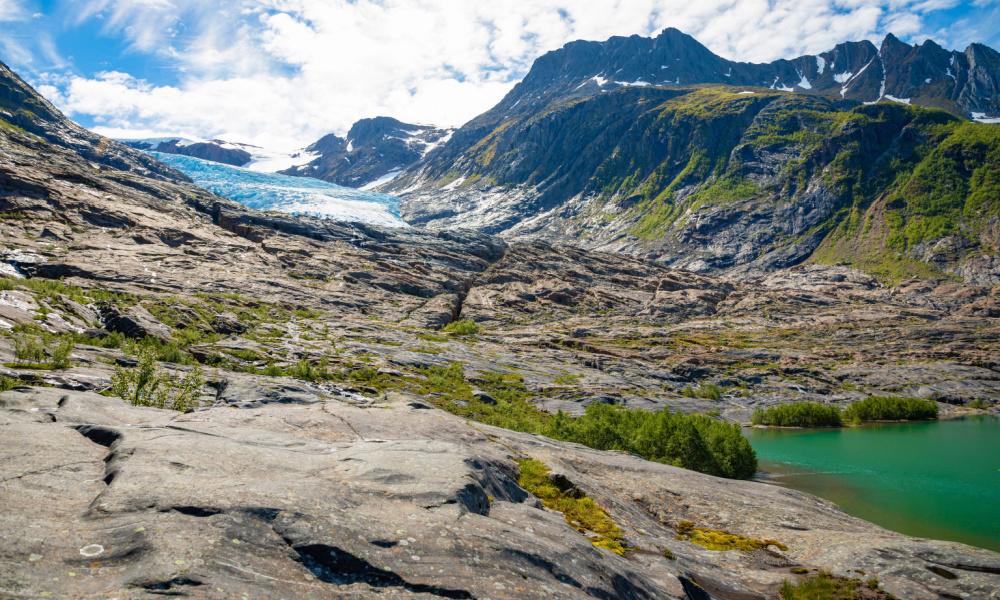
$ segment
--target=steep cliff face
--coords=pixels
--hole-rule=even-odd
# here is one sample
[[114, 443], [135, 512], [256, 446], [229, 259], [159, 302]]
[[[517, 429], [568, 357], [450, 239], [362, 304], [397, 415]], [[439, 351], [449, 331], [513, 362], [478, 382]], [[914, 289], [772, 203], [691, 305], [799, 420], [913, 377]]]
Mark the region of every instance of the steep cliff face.
[[32, 134], [41, 140], [73, 151], [98, 166], [135, 172], [146, 176], [175, 181], [187, 181], [185, 176], [153, 159], [146, 154], [88, 131], [67, 119], [54, 107], [4, 64], [0, 62], [0, 128], [17, 130]]
[[[404, 218], [429, 227], [471, 226], [506, 236], [572, 240], [586, 247], [627, 251], [698, 271], [781, 268], [809, 259], [857, 264], [891, 279], [949, 274], [994, 282], [998, 202], [991, 172], [999, 145], [998, 128], [919, 106], [942, 107], [957, 113], [995, 111], [996, 52], [974, 45], [963, 54], [945, 51], [932, 42], [912, 47], [889, 35], [879, 49], [867, 42], [843, 44], [818, 56], [760, 65], [723, 61], [680, 32], [667, 30], [658, 39], [616, 38], [603, 43], [577, 42], [539, 58], [527, 77], [497, 106], [457, 131], [450, 142], [393, 181], [388, 189], [405, 191]], [[969, 159], [949, 160], [932, 151], [940, 144], [965, 148]], [[934, 181], [943, 177], [954, 185], [947, 194]], [[683, 85], [690, 79], [728, 85]], [[679, 73], [666, 82], [657, 71]], [[930, 190], [917, 197], [902, 188]]]

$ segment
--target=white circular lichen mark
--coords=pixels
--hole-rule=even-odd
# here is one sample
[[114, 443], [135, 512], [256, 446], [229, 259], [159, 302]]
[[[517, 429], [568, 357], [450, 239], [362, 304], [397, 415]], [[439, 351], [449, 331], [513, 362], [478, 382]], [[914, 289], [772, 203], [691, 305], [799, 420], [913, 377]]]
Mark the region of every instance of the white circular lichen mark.
[[98, 556], [102, 554], [105, 550], [103, 546], [99, 544], [91, 544], [80, 548], [79, 552], [83, 557], [90, 558]]

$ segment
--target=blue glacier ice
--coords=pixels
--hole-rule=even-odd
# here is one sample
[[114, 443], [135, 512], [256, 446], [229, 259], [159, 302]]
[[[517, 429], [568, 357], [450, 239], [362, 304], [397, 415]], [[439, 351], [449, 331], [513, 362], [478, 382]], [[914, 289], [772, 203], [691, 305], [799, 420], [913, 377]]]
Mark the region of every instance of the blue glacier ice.
[[399, 218], [399, 198], [390, 195], [344, 187], [316, 179], [257, 172], [187, 156], [148, 151], [158, 160], [189, 176], [198, 186], [254, 209], [271, 210], [322, 217], [340, 221], [360, 222], [393, 227], [407, 227], [406, 223]]

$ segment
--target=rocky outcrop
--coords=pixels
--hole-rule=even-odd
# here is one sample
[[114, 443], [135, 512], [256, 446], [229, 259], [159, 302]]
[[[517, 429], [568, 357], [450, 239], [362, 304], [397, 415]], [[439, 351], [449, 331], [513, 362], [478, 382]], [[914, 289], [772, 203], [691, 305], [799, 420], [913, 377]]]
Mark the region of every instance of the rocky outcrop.
[[[400, 395], [370, 400], [313, 388], [287, 402], [236, 410], [226, 403], [187, 415], [133, 407], [103, 395], [23, 387], [0, 395], [0, 418], [7, 442], [2, 448], [4, 513], [0, 535], [15, 541], [0, 548], [0, 591], [13, 596], [136, 597], [160, 594], [254, 598], [368, 596], [470, 598], [689, 598], [692, 586], [719, 598], [770, 598], [792, 568], [828, 568], [842, 573], [863, 572], [898, 597], [919, 600], [948, 596], [988, 598], [998, 585], [998, 555], [954, 544], [905, 538], [844, 515], [831, 505], [807, 495], [760, 483], [730, 482], [617, 453], [605, 453], [467, 422]], [[518, 486], [515, 458], [532, 457], [549, 464], [565, 480], [606, 506], [635, 550], [626, 559], [600, 549]], [[673, 527], [682, 520], [780, 541], [788, 549], [714, 553], [677, 538]], [[244, 384], [240, 398], [251, 401], [260, 392]]]
[[[95, 168], [107, 167], [111, 169], [129, 171], [148, 177], [172, 181], [188, 181], [187, 177], [157, 161], [145, 154], [114, 141], [95, 134], [66, 119], [61, 113], [4, 64], [0, 62], [0, 128], [24, 131], [47, 143], [71, 150], [93, 164]], [[35, 146], [39, 151], [45, 146]]]

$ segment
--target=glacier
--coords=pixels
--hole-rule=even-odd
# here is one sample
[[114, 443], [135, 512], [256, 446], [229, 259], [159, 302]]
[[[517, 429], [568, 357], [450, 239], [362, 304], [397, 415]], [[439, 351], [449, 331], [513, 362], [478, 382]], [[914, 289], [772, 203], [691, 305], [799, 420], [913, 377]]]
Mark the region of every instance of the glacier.
[[262, 210], [273, 210], [295, 214], [315, 216], [339, 221], [358, 222], [391, 227], [409, 227], [400, 217], [398, 198], [391, 195], [345, 187], [317, 179], [261, 172], [208, 161], [188, 156], [147, 151], [150, 155], [190, 177], [196, 185], [220, 196], [231, 199], [250, 208]]

